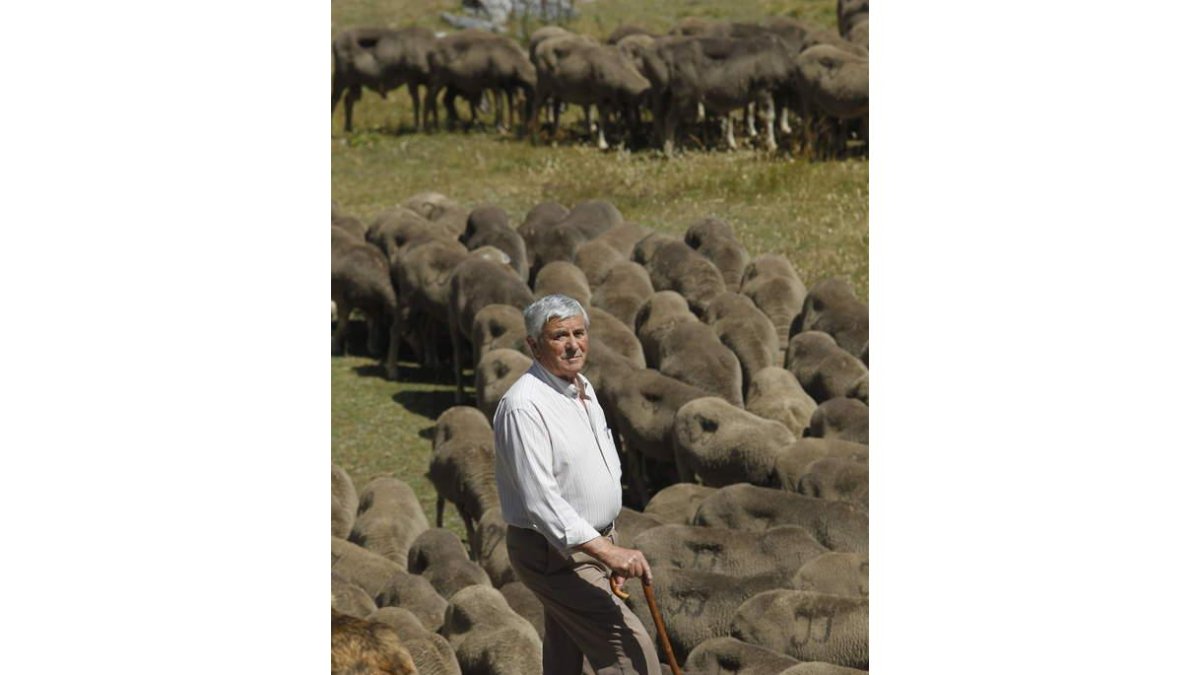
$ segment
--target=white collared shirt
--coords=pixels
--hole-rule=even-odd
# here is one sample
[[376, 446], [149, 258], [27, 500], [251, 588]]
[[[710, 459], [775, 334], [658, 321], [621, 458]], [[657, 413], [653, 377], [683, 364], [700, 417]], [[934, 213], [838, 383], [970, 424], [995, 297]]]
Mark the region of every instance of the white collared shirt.
[[599, 529], [613, 523], [621, 509], [620, 465], [611, 433], [590, 382], [580, 374], [585, 400], [580, 401], [578, 387], [551, 374], [535, 360], [529, 370], [511, 386], [499, 403], [493, 419], [496, 477], [503, 517], [508, 524], [538, 531], [562, 552], [600, 536]]

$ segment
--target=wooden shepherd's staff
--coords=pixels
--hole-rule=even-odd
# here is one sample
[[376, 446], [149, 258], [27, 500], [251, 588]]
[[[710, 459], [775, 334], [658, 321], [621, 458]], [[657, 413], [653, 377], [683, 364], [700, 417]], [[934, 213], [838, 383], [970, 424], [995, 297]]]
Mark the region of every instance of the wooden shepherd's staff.
[[[651, 583], [643, 579], [642, 584], [643, 591], [656, 628], [659, 640], [667, 656], [669, 665], [673, 675], [681, 675], [681, 671], [678, 665], [666, 632], [664, 621], [657, 605], [653, 589]], [[623, 601], [629, 598], [629, 594], [618, 587], [615, 578], [610, 577], [610, 587], [614, 594]]]

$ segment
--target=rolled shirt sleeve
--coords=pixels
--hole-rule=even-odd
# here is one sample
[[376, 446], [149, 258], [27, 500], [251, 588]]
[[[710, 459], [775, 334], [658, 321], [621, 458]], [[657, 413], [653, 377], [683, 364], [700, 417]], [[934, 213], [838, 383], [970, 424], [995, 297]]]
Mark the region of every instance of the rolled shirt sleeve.
[[502, 407], [494, 419], [497, 477], [498, 485], [504, 509], [511, 512], [523, 512], [532, 528], [540, 533], [561, 552], [569, 553], [570, 549], [600, 536], [599, 532], [582, 517], [563, 497], [554, 473], [553, 447], [547, 432], [547, 426], [536, 409], [522, 406], [512, 408]]

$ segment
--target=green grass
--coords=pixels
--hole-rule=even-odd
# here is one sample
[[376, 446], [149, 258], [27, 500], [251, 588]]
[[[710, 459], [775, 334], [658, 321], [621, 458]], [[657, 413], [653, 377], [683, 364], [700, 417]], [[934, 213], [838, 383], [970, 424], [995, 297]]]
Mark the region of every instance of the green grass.
[[[689, 151], [669, 160], [654, 151], [599, 151], [564, 134], [558, 146], [538, 145], [493, 131], [414, 133], [408, 93], [396, 90], [386, 101], [368, 91], [355, 109], [356, 133], [342, 133], [342, 107], [331, 120], [332, 195], [342, 209], [368, 223], [377, 213], [425, 190], [439, 191], [470, 208], [490, 202], [506, 209], [515, 226], [534, 205], [550, 199], [569, 207], [585, 199], [604, 198], [614, 203], [626, 219], [680, 235], [692, 221], [710, 215], [728, 220], [751, 255], [779, 253], [790, 259], [808, 286], [829, 275], [847, 278], [860, 298], [868, 301], [868, 160], [815, 162], [783, 152], [773, 155], [759, 151]], [[387, 382], [372, 360], [358, 357], [332, 358], [332, 459], [348, 471], [359, 488], [375, 475], [392, 474], [412, 485], [433, 523], [435, 494], [425, 475], [431, 446], [426, 434], [441, 410], [452, 404], [452, 385], [433, 382], [432, 374], [407, 364], [400, 382]], [[834, 0], [787, 2], [770, 1], [599, 0], [577, 6], [583, 15], [567, 28], [602, 37], [623, 21], [662, 31], [687, 15], [753, 20], [772, 14], [798, 15], [834, 27]], [[436, 15], [442, 11], [459, 12], [460, 2], [333, 0], [333, 31], [356, 25], [404, 26], [414, 22], [438, 30], [450, 30]], [[462, 526], [452, 508], [447, 511], [447, 526], [462, 536]], [[563, 124], [580, 119], [574, 107]]]

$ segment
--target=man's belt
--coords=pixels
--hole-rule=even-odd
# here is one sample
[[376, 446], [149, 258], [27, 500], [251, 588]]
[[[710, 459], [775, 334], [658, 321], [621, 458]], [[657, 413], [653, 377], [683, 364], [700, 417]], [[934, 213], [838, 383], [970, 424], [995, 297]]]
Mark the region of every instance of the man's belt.
[[598, 528], [598, 531], [601, 536], [606, 536], [610, 535], [613, 531], [615, 526], [615, 521], [602, 528]]

